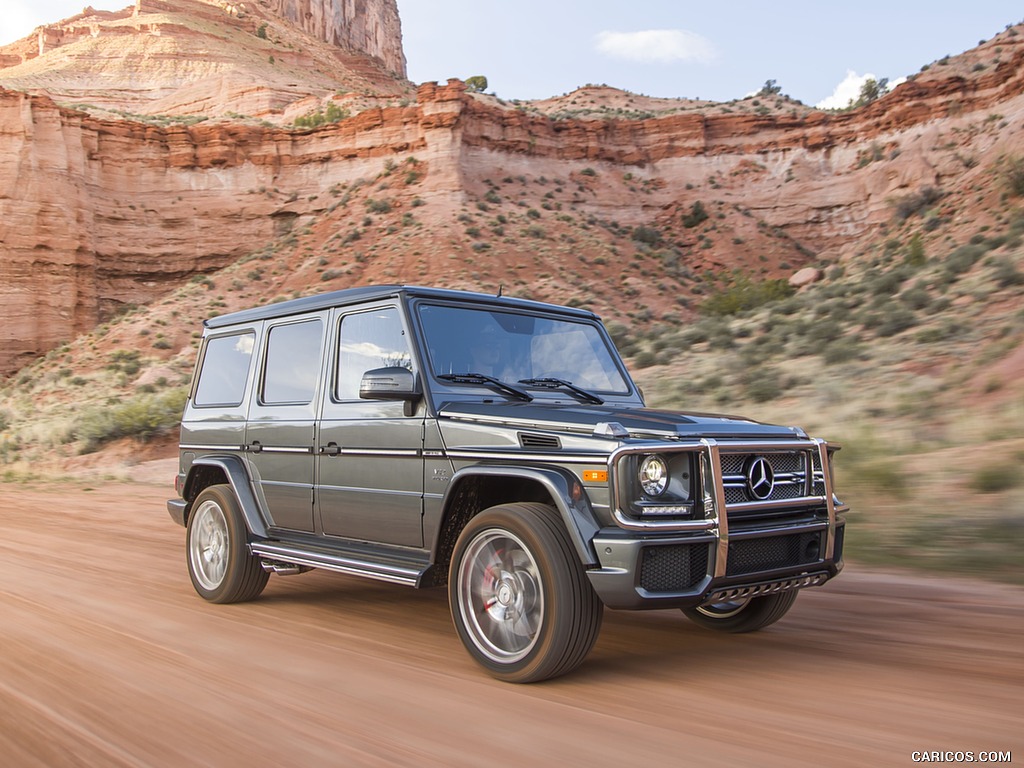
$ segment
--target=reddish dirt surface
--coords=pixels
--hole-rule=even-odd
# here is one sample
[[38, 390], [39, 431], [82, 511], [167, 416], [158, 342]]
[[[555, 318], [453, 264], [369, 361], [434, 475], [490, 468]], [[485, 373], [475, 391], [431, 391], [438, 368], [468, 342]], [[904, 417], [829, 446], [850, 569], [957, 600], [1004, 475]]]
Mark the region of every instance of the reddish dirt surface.
[[744, 765], [911, 765], [914, 750], [1011, 750], [1018, 763], [1024, 756], [1020, 722], [1024, 699], [1024, 589], [868, 571], [852, 565], [830, 586], [805, 592], [785, 620], [757, 634], [730, 637], [701, 630], [675, 611], [606, 612], [603, 633], [585, 665], [569, 677], [532, 686], [505, 685], [488, 678], [465, 654], [451, 625], [444, 590], [420, 591], [320, 572], [272, 578], [261, 600], [239, 606], [215, 606], [200, 600], [189, 583], [183, 553], [184, 532], [163, 511], [168, 487], [140, 483], [102, 487], [0, 485], [0, 755], [7, 766], [345, 766]]

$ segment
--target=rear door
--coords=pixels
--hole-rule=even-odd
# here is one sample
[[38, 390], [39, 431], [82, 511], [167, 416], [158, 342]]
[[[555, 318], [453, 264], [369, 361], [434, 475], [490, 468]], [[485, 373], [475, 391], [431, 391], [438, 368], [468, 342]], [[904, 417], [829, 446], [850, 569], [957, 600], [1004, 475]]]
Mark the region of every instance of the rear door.
[[398, 366], [415, 369], [410, 341], [400, 309], [396, 304], [384, 303], [337, 310], [332, 321], [334, 333], [331, 354], [331, 390], [324, 398], [317, 445], [317, 505], [324, 535], [416, 547], [422, 546], [424, 405], [417, 404], [412, 415], [407, 415], [404, 401], [368, 400], [359, 398], [359, 383], [366, 370]]
[[325, 311], [279, 321], [267, 321], [258, 382], [249, 411], [245, 447], [252, 477], [274, 527], [291, 530], [314, 532], [313, 488], [315, 419], [321, 385], [326, 331], [329, 313]]

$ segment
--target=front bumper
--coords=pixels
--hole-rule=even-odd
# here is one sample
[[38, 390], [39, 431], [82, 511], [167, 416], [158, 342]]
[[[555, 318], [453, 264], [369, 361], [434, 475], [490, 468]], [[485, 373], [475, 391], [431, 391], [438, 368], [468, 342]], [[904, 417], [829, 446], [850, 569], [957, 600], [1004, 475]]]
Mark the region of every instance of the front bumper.
[[717, 532], [694, 535], [669, 535], [662, 533], [641, 533], [614, 528], [603, 529], [592, 539], [601, 567], [586, 571], [590, 582], [604, 604], [610, 608], [634, 609], [687, 608], [710, 603], [756, 596], [820, 585], [839, 573], [843, 566], [842, 556], [845, 520], [835, 519], [831, 557], [826, 557], [829, 526], [827, 519], [809, 524], [733, 532], [724, 548]]

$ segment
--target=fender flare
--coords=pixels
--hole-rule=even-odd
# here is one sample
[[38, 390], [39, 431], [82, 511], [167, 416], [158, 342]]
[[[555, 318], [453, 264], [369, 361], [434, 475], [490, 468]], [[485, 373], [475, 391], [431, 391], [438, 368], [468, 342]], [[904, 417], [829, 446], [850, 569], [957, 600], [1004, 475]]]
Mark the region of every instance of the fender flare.
[[[559, 467], [546, 466], [532, 467], [497, 465], [474, 465], [460, 470], [453, 475], [442, 502], [442, 508], [446, 517], [452, 500], [463, 480], [473, 477], [497, 477], [509, 479], [521, 479], [537, 482], [548, 491], [564, 523], [582, 564], [586, 566], [596, 566], [600, 564], [591, 542], [601, 527], [596, 520], [588, 498], [579, 481], [572, 473]], [[436, 550], [433, 554], [436, 559]]]
[[263, 539], [268, 538], [266, 519], [261, 510], [252, 489], [247, 472], [241, 459], [232, 455], [211, 454], [196, 458], [192, 463], [185, 481], [184, 492], [186, 499], [190, 494], [195, 468], [200, 466], [217, 468], [223, 471], [241, 508], [248, 530], [253, 537]]

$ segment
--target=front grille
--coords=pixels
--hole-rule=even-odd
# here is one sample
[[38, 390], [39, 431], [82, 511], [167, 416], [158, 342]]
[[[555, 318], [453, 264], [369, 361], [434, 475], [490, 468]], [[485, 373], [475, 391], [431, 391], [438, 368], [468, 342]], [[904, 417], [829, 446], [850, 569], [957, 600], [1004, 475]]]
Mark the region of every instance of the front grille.
[[822, 536], [820, 531], [751, 539], [743, 539], [730, 542], [728, 551], [727, 576], [733, 576], [811, 564], [819, 561], [823, 555]]
[[[762, 501], [773, 501], [797, 499], [810, 495], [824, 495], [824, 482], [812, 482], [813, 494], [807, 494], [807, 468], [806, 453], [801, 451], [790, 452], [742, 453], [723, 452], [720, 457], [726, 504], [731, 505]], [[771, 468], [773, 480], [771, 492], [766, 498], [760, 498], [752, 493], [749, 483], [749, 472], [751, 464], [758, 458], [766, 459]], [[815, 481], [820, 478], [820, 462], [815, 455], [812, 464], [816, 474]]]
[[643, 548], [640, 576], [640, 587], [649, 592], [680, 592], [692, 588], [704, 578], [707, 572], [709, 544], [685, 544], [679, 545], [647, 547]]

